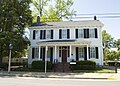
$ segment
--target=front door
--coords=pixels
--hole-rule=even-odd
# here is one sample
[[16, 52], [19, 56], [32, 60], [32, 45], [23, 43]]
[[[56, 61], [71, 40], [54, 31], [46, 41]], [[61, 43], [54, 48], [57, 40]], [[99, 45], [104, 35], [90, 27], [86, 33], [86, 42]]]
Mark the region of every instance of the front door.
[[62, 63], [67, 63], [67, 47], [62, 47]]

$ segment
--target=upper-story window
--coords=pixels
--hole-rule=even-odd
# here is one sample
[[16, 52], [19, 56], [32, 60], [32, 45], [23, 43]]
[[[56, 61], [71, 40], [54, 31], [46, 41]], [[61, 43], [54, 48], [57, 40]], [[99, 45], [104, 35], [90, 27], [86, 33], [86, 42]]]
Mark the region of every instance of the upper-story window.
[[53, 30], [40, 30], [40, 39], [53, 39]]
[[70, 38], [70, 34], [69, 29], [60, 29], [59, 32], [59, 39], [69, 39]]
[[84, 38], [84, 30], [82, 29], [76, 29], [76, 38]]
[[76, 34], [76, 38], [98, 38], [97, 33], [97, 29], [96, 28], [94, 29], [76, 29], [76, 33], [75, 31]]
[[39, 30], [33, 30], [33, 39], [39, 39]]
[[53, 39], [53, 30], [47, 30], [46, 35], [46, 39]]
[[95, 30], [93, 29], [89, 29], [89, 38], [95, 38]]
[[40, 39], [46, 39], [46, 30], [40, 30]]

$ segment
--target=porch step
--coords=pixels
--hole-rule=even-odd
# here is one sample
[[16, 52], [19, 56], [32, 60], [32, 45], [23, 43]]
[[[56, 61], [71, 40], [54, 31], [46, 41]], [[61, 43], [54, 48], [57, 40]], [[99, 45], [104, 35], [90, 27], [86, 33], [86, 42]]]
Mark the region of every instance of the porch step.
[[58, 63], [54, 65], [54, 71], [57, 72], [67, 72], [71, 71], [70, 64], [68, 63]]

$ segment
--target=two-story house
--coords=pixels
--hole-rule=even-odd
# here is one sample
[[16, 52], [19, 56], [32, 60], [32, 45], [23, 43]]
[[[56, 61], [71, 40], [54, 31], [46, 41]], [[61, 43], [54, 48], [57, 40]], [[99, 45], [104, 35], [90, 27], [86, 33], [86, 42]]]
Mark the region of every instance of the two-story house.
[[103, 65], [103, 57], [102, 38], [102, 29], [103, 25], [98, 19], [97, 21], [95, 16], [94, 20], [75, 21], [71, 21], [53, 22], [48, 22], [44, 23], [40, 22], [40, 18], [38, 16], [37, 22], [33, 24], [29, 27], [30, 33], [30, 43], [31, 43], [29, 51], [29, 55], [28, 64], [31, 65], [33, 60], [43, 60], [44, 62], [46, 55], [47, 57], [47, 61], [50, 61], [54, 63], [69, 63], [72, 61], [89, 60], [93, 60], [95, 61], [97, 65]]

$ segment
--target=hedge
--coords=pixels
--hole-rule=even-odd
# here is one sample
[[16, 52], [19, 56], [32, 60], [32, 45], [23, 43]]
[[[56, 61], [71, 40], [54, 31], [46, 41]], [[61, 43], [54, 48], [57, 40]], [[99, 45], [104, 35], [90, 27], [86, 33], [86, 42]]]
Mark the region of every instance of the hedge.
[[84, 61], [77, 61], [75, 65], [70, 65], [72, 66], [72, 70], [89, 70], [97, 68], [96, 67], [96, 62], [94, 61], [86, 60]]
[[[32, 67], [33, 69], [37, 69], [44, 70], [45, 68], [44, 64], [45, 66], [45, 62], [43, 61], [33, 61], [32, 63]], [[52, 63], [48, 61], [47, 62], [47, 70], [52, 70]]]
[[8, 67], [8, 64], [4, 63], [0, 63], [0, 68], [5, 69], [9, 68]]

